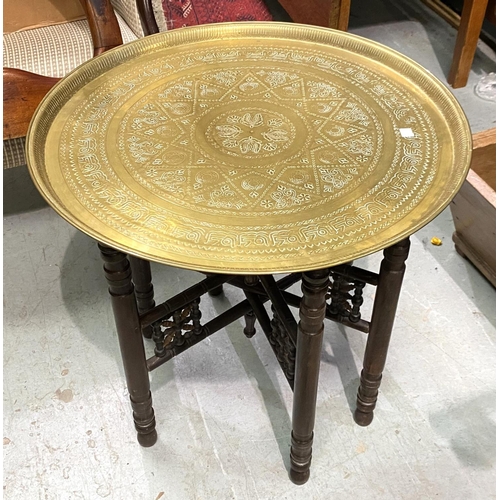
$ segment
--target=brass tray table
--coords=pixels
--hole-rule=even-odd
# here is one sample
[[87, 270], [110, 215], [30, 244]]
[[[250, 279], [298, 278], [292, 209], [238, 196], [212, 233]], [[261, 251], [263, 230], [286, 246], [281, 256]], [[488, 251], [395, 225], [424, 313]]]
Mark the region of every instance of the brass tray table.
[[[56, 86], [39, 105], [27, 137], [27, 157], [32, 178], [45, 199], [66, 220], [99, 242], [113, 307], [138, 440], [144, 446], [153, 445], [157, 438], [148, 373], [237, 319], [245, 317], [245, 335], [254, 336], [256, 320], [267, 337], [294, 392], [291, 447], [291, 480], [300, 485], [309, 478], [324, 317], [369, 334], [354, 417], [361, 426], [372, 421], [410, 244], [408, 237], [439, 214], [450, 202], [466, 177], [471, 155], [471, 138], [466, 117], [449, 91], [429, 72], [395, 51], [353, 35], [305, 25], [273, 23], [230, 23], [192, 27], [155, 35], [112, 50], [80, 66]], [[202, 272], [207, 277], [175, 297], [155, 305], [149, 260]], [[221, 294], [223, 283], [241, 288], [247, 298], [218, 316], [202, 324], [199, 304], [201, 296]], [[379, 274], [353, 266], [354, 259], [385, 249]], [[365, 285], [378, 287], [370, 320], [360, 318]], [[155, 342], [155, 355], [146, 360], [143, 336]], [[287, 290], [302, 279], [302, 298]], [[298, 325], [289, 307], [299, 307]], [[271, 301], [272, 316], [264, 304]]]

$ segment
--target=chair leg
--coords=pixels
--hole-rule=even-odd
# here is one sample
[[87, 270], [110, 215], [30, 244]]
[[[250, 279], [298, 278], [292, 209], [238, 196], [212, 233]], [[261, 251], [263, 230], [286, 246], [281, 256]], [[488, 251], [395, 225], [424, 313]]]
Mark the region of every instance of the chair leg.
[[155, 420], [150, 389], [150, 385], [143, 341], [141, 333], [137, 304], [131, 277], [131, 269], [127, 256], [123, 253], [103, 245], [98, 244], [104, 264], [104, 271], [109, 287], [124, 369], [133, 412], [133, 417], [137, 433], [138, 443], [146, 447], [151, 446], [157, 441], [157, 434], [155, 428]]
[[329, 269], [303, 273], [302, 284], [303, 297], [301, 301], [299, 311], [300, 319], [298, 327], [292, 421], [291, 450], [290, 456], [291, 460], [290, 478], [296, 484], [303, 484], [309, 479], [312, 454], [312, 446], [321, 353], [326, 305], [326, 295], [329, 283]]
[[[151, 269], [151, 265], [149, 261], [133, 256], [129, 256], [129, 260], [132, 273], [132, 280], [134, 285], [138, 308], [139, 313], [141, 314], [155, 307], [154, 294], [154, 290], [152, 282]], [[151, 339], [153, 333], [152, 326], [148, 326], [143, 329], [143, 336], [146, 338]]]
[[448, 82], [454, 88], [460, 88], [466, 85], [476, 50], [477, 45], [489, 0], [465, 0], [463, 7], [450, 71], [448, 77]]
[[410, 240], [408, 238], [384, 250], [384, 258], [381, 264], [379, 276], [379, 281], [375, 298], [365, 354], [360, 380], [360, 386], [358, 390], [356, 408], [354, 418], [358, 425], [367, 426], [372, 422], [382, 375], [386, 360], [392, 330], [405, 269], [405, 262], [408, 256], [410, 247]]

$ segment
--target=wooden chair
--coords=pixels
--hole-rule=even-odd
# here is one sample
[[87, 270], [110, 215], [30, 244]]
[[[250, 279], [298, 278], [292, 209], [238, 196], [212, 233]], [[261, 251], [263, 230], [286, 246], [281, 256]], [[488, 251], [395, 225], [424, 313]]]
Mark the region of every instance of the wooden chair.
[[[3, 127], [4, 149], [4, 169], [25, 164], [24, 151], [24, 139], [32, 116], [37, 106], [47, 93], [60, 79], [31, 72], [19, 68], [24, 66], [24, 61], [16, 61], [16, 56], [8, 53], [11, 48], [20, 45], [19, 39], [26, 39], [28, 44], [35, 45], [60, 29], [75, 30], [80, 34], [84, 21], [78, 21], [62, 25], [40, 28], [9, 34], [15, 38], [12, 43], [8, 43], [4, 37], [4, 54], [7, 50], [7, 57], [4, 56], [4, 64], [14, 60], [17, 67], [4, 67], [3, 74], [4, 94]], [[137, 38], [136, 34], [130, 29], [127, 22], [122, 18], [118, 21], [110, 2], [102, 0], [80, 0], [87, 18], [92, 40], [94, 56], [123, 43], [122, 32], [127, 41]], [[83, 49], [78, 49], [82, 55], [78, 57], [72, 54], [74, 66], [82, 63], [77, 60], [87, 54], [91, 57], [91, 53]], [[78, 43], [88, 43], [84, 33], [80, 35]], [[55, 66], [61, 61], [54, 61]], [[34, 52], [40, 47], [35, 47]], [[71, 36], [70, 30], [67, 36]]]

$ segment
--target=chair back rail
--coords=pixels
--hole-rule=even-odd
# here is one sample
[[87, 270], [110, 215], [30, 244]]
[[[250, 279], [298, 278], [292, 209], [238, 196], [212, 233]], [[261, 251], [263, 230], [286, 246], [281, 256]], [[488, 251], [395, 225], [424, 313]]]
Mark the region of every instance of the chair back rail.
[[94, 47], [94, 57], [105, 51], [123, 44], [123, 41], [116, 16], [109, 0], [80, 0], [85, 11], [88, 20]]

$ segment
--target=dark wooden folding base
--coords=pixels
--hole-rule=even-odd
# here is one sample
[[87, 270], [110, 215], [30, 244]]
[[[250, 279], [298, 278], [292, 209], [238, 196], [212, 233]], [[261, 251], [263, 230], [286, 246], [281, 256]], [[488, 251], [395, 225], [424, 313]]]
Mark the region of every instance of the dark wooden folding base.
[[[360, 425], [365, 426], [371, 423], [381, 381], [410, 245], [408, 238], [386, 249], [378, 274], [354, 266], [350, 263], [327, 269], [291, 274], [277, 281], [271, 276], [256, 276], [208, 275], [203, 280], [163, 303], [155, 304], [149, 262], [99, 244], [111, 298], [125, 374], [133, 411], [133, 418], [141, 446], [153, 446], [157, 438], [148, 373], [241, 317], [245, 319], [244, 334], [250, 338], [257, 332], [255, 326], [258, 322], [270, 344], [294, 394], [292, 419], [290, 463], [290, 479], [297, 484], [303, 484], [308, 480], [310, 472], [317, 392], [324, 325], [325, 318], [351, 327], [368, 334], [368, 338], [358, 392], [354, 419]], [[203, 294], [216, 295], [222, 293], [224, 283], [243, 289], [245, 299], [202, 325], [199, 303]], [[363, 290], [366, 285], [377, 286], [371, 321], [362, 320], [360, 308], [363, 302]], [[143, 337], [153, 340], [155, 346], [155, 355], [146, 360]], [[292, 294], [287, 288], [302, 279], [302, 297]], [[299, 307], [298, 325], [289, 307]], [[264, 305], [267, 301], [271, 302], [272, 318]]]

